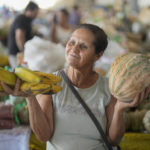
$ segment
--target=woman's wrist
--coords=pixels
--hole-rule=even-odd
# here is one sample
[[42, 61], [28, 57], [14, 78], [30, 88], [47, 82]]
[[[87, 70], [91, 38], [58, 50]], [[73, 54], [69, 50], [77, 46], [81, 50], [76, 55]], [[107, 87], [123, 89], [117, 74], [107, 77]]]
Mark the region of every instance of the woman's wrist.
[[127, 108], [123, 106], [118, 103], [117, 102], [114, 108], [114, 112], [116, 112], [120, 114], [124, 114], [123, 113]]
[[28, 101], [36, 100], [36, 97], [32, 95], [33, 96], [27, 96], [26, 99]]

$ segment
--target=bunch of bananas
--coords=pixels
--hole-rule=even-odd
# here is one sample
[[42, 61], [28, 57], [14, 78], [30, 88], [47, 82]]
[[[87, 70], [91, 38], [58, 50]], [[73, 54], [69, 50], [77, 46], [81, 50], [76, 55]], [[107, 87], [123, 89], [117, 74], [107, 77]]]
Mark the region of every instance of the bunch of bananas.
[[[50, 74], [37, 71], [33, 71], [27, 68], [26, 68], [19, 66], [20, 67], [16, 67], [14, 73], [4, 70], [6, 69], [0, 68], [0, 80], [4, 82], [9, 85], [14, 86], [16, 82], [16, 78], [18, 77], [23, 81], [20, 88], [21, 90], [22, 91], [27, 94], [37, 95], [38, 94], [55, 94], [61, 90], [61, 87], [57, 85], [61, 80], [61, 78], [53, 74]], [[0, 91], [3, 91], [3, 89], [1, 85], [0, 86]]]
[[57, 85], [55, 85], [61, 81], [61, 78], [55, 75], [51, 74], [43, 73], [44, 72], [33, 71], [27, 68], [21, 67], [20, 66], [15, 68], [15, 73], [20, 79], [24, 81], [21, 85], [21, 91], [25, 92], [25, 93], [34, 95], [41, 94], [55, 94], [61, 90], [61, 87]]

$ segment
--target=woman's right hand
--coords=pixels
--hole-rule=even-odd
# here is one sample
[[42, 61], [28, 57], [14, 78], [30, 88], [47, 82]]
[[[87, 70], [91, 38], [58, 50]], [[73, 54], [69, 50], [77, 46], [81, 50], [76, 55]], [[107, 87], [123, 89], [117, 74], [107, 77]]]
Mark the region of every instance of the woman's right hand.
[[118, 107], [118, 109], [125, 109], [129, 108], [136, 107], [145, 99], [147, 98], [150, 93], [150, 87], [148, 87], [144, 89], [141, 93], [137, 94], [135, 98], [133, 99], [134, 100], [128, 103], [126, 102], [120, 102], [122, 101], [118, 100], [115, 107]]
[[18, 78], [17, 77], [16, 83], [14, 89], [12, 89], [7, 85], [3, 82], [1, 82], [1, 84], [4, 90], [4, 92], [0, 92], [0, 96], [10, 95], [17, 96], [25, 97], [29, 96], [29, 95], [21, 91], [20, 90], [21, 80]]

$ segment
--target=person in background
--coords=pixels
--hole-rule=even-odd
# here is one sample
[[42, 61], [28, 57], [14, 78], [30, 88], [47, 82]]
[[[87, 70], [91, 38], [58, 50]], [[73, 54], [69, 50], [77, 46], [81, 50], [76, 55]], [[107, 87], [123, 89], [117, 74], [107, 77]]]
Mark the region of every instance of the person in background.
[[70, 26], [75, 27], [81, 23], [81, 13], [80, 13], [78, 5], [74, 5], [71, 11], [70, 10], [69, 18], [69, 22]]
[[69, 38], [71, 34], [72, 30], [69, 24], [68, 20], [69, 14], [67, 10], [63, 8], [63, 9], [58, 10], [58, 13], [57, 11], [55, 17], [54, 15], [54, 20], [53, 20], [54, 22], [52, 26], [51, 27], [50, 36], [50, 40], [55, 43], [60, 43], [65, 46], [67, 41]]
[[30, 1], [26, 7], [24, 13], [17, 16], [14, 20], [10, 28], [9, 36], [8, 38], [8, 42], [9, 60], [12, 69], [14, 69], [17, 65], [17, 54], [20, 52], [24, 52], [24, 46], [25, 42], [29, 40], [33, 37], [32, 28], [32, 23], [33, 19], [35, 19], [38, 13], [39, 9], [38, 5], [35, 3], [31, 1]]
[[[69, 65], [68, 67], [64, 69], [65, 72], [72, 84], [76, 89], [79, 93], [85, 102], [90, 108], [98, 120], [102, 127], [110, 143], [114, 146], [118, 144], [123, 136], [125, 131], [125, 127], [123, 113], [127, 108], [134, 107], [141, 103], [145, 96], [146, 98], [150, 92], [150, 88], [146, 88], [143, 92], [139, 93], [130, 103], [121, 102], [112, 96], [109, 91], [108, 82], [107, 78], [104, 77], [94, 71], [93, 70], [94, 63], [101, 57], [107, 46], [107, 36], [103, 30], [96, 25], [88, 24], [81, 24], [72, 34], [66, 46], [66, 60]], [[6, 92], [5, 94], [20, 95], [27, 97], [27, 103], [29, 111], [30, 124], [33, 131], [39, 140], [43, 142], [47, 142], [47, 150], [106, 150], [105, 144], [93, 122], [84, 109], [65, 82], [62, 77], [59, 70], [54, 74], [60, 76], [63, 80], [58, 84], [62, 87], [61, 91], [54, 95], [37, 95], [36, 97], [32, 95], [26, 95], [22, 92], [19, 89], [20, 84], [18, 79], [14, 90], [13, 90], [3, 83], [1, 83], [3, 87]], [[4, 94], [1, 91], [0, 95]]]

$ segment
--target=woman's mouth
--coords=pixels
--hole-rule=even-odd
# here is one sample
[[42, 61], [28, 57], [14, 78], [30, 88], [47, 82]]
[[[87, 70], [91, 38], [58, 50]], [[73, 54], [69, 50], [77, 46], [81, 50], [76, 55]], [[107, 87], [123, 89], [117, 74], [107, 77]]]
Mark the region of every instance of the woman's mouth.
[[75, 58], [80, 59], [78, 58], [80, 57], [75, 54], [69, 54], [70, 56]]

